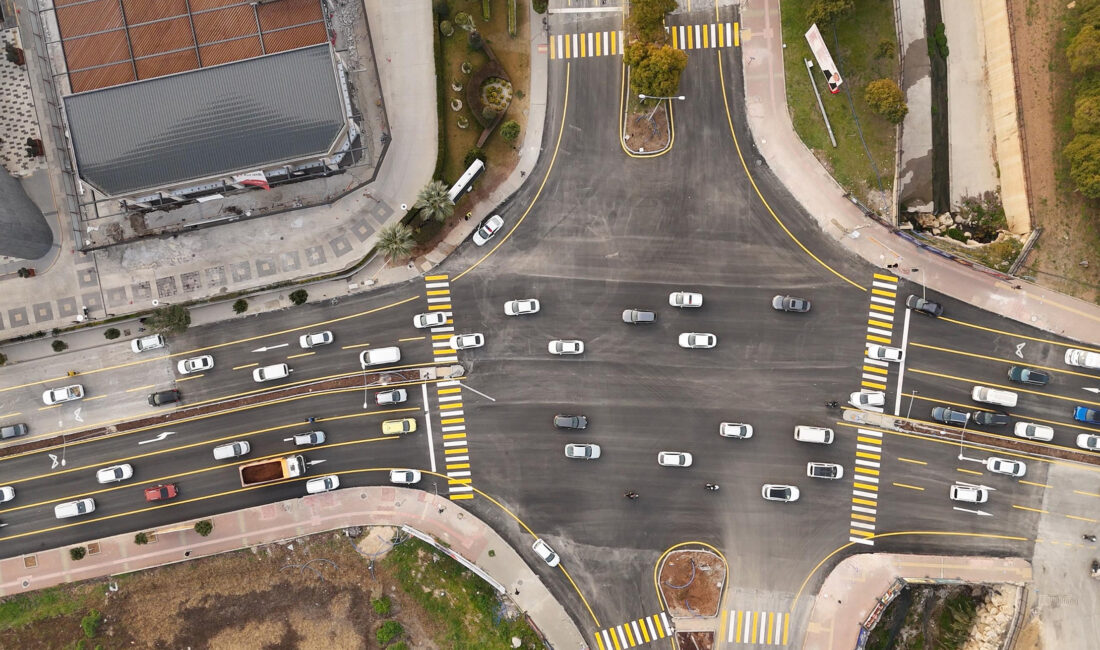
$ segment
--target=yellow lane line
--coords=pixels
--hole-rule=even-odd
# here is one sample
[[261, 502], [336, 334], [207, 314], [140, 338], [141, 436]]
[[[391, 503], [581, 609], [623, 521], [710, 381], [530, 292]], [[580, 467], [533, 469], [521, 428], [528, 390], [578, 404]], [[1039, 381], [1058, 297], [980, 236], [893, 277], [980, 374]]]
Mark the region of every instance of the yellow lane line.
[[143, 391], [147, 390], [155, 386], [155, 384], [146, 385], [125, 390], [124, 392], [129, 393]]
[[287, 360], [315, 355], [317, 353], [314, 351], [307, 352], [303, 352], [298, 354], [287, 356]]
[[[1094, 497], [1100, 497], [1100, 493], [1094, 493], [1075, 490], [1073, 492], [1080, 495]], [[1045, 485], [1044, 485], [1041, 487], [1050, 487]], [[1034, 485], [1041, 485], [1039, 484], [1031, 484]], [[1021, 483], [1025, 483], [1022, 480]]]
[[1021, 506], [1013, 504], [1012, 507], [1016, 509], [1032, 512], [1043, 514], [1049, 514], [1049, 511], [1041, 509], [1031, 508], [1032, 507]]
[[372, 344], [368, 343], [357, 344], [347, 345], [341, 346], [341, 349], [346, 350], [356, 349], [366, 347], [368, 347]]
[[920, 491], [924, 491], [925, 488], [917, 486], [895, 482], [891, 484], [896, 487], [914, 490]]
[[1068, 518], [1072, 519], [1086, 522], [1091, 523], [1096, 523], [1097, 521], [1096, 519], [1078, 516], [1072, 515], [1064, 515]]
[[967, 473], [973, 475], [981, 476], [984, 474], [981, 472], [963, 468], [956, 468], [956, 472]]
[[[1020, 480], [1019, 483], [1026, 485], [1038, 487], [1048, 489], [1052, 487], [1051, 485], [1034, 482], [1024, 480]], [[1099, 494], [1095, 496], [1100, 496]]]
[[235, 371], [238, 370], [250, 368], [259, 366], [257, 365], [259, 364], [254, 362], [254, 363], [247, 364], [233, 367], [230, 369]]
[[898, 457], [897, 460], [901, 462], [916, 464], [924, 466], [928, 465], [927, 461], [922, 461], [918, 460], [901, 457]]
[[398, 339], [398, 342], [407, 342], [423, 340], [427, 337], [423, 336], [420, 336], [418, 337], [414, 337], [404, 338]]

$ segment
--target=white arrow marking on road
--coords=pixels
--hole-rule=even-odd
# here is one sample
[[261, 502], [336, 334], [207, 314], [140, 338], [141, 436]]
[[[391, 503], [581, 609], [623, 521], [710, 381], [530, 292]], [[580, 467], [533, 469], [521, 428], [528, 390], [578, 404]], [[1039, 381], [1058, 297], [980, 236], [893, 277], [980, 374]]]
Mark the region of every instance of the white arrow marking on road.
[[306, 465], [308, 467], [326, 462], [325, 458], [320, 460], [317, 460], [307, 461]]
[[137, 442], [140, 445], [155, 442], [163, 440], [169, 436], [174, 434], [175, 432], [170, 431], [168, 432], [164, 432], [160, 434], [154, 438]]
[[1095, 393], [1100, 394], [1100, 388], [1086, 387], [1082, 389], [1093, 393]]
[[1016, 346], [1016, 354], [1019, 358], [1023, 359], [1022, 349], [1023, 349], [1027, 342], [1023, 342]]
[[74, 413], [74, 416], [75, 420], [79, 422], [83, 422], [82, 416], [81, 415], [82, 407], [77, 407]]
[[967, 512], [981, 516], [993, 516], [993, 514], [978, 510], [972, 510], [959, 507], [953, 507], [954, 510], [963, 512]]
[[290, 344], [286, 343], [282, 344], [262, 347], [252, 351], [254, 352], [264, 352], [275, 349], [286, 347]]
[[52, 462], [51, 469], [55, 469], [58, 465], [58, 458], [56, 455], [52, 454], [48, 454]]

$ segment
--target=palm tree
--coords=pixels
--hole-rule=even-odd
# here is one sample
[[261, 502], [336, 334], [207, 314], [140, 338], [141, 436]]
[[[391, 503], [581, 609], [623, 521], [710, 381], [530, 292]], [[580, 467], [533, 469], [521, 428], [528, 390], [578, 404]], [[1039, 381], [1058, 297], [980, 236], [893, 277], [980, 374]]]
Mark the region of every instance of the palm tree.
[[442, 222], [452, 215], [454, 210], [454, 203], [448, 195], [449, 189], [442, 181], [433, 180], [420, 191], [418, 198], [413, 208], [419, 210], [419, 215], [424, 221], [433, 218]]
[[399, 258], [408, 258], [415, 244], [412, 229], [402, 223], [396, 223], [379, 230], [379, 237], [376, 248], [381, 251], [389, 262]]

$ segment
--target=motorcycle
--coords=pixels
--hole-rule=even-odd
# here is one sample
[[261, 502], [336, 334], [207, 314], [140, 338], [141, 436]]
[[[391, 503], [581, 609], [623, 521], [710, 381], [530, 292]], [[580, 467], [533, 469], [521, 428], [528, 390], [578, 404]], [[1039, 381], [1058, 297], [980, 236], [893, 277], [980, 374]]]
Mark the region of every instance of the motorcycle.
[[1091, 570], [1090, 574], [1092, 578], [1100, 580], [1100, 561], [1093, 559], [1091, 566]]

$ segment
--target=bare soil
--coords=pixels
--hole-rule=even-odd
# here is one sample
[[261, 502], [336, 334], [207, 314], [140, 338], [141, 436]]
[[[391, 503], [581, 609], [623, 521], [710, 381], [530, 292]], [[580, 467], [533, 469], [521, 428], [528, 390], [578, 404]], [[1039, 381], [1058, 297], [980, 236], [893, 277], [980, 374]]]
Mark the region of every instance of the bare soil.
[[667, 104], [663, 102], [659, 109], [653, 115], [652, 121], [647, 119], [652, 109], [637, 113], [629, 113], [625, 116], [624, 131], [624, 139], [628, 148], [636, 153], [661, 151], [669, 145], [670, 136], [668, 125]]
[[677, 632], [676, 637], [677, 643], [677, 647], [686, 650], [711, 650], [714, 646], [714, 632], [694, 631], [696, 632]]
[[691, 550], [671, 553], [660, 568], [659, 579], [662, 595], [668, 606], [668, 611], [675, 617], [704, 616], [716, 616], [722, 591], [727, 575], [727, 567], [720, 557], [709, 551]]
[[1039, 619], [1035, 618], [1030, 621], [1020, 632], [1014, 645], [1012, 650], [1043, 650], [1041, 638], [1041, 623]]
[[[1063, 17], [1068, 10], [1066, 2], [1046, 2], [1042, 0], [1009, 0], [1008, 5], [1021, 113], [1020, 119], [1029, 188], [1033, 225], [1044, 229], [1036, 250], [1032, 252], [1021, 274], [1034, 276], [1039, 284], [1093, 302], [1100, 301], [1100, 260], [1096, 257], [1100, 246], [1100, 206], [1074, 193], [1069, 182], [1060, 180], [1068, 177], [1060, 154], [1070, 135], [1064, 116], [1072, 113], [1071, 94], [1074, 82], [1064, 54]], [[1090, 262], [1086, 268], [1079, 263], [1086, 260]]]

